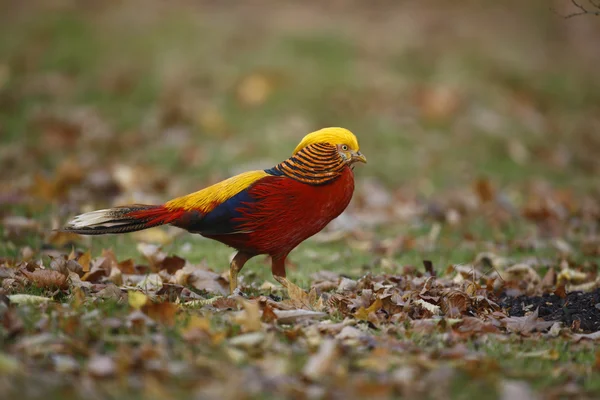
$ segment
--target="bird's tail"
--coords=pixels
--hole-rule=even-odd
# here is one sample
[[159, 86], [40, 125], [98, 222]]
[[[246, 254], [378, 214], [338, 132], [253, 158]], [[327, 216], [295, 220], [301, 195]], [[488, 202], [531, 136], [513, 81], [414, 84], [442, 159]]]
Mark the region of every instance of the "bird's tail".
[[181, 212], [177, 210], [171, 210], [161, 205], [149, 205], [135, 204], [137, 205], [124, 206], [94, 211], [79, 215], [72, 219], [62, 230], [85, 235], [92, 235], [122, 233], [137, 231], [173, 222], [181, 216]]

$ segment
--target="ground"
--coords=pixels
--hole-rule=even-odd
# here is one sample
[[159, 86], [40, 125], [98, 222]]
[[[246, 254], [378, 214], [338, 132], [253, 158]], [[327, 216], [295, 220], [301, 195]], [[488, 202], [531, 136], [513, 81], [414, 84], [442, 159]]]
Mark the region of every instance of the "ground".
[[[600, 16], [565, 17], [575, 7], [568, 1], [507, 1], [495, 4], [433, 2], [278, 2], [142, 1], [117, 3], [56, 1], [0, 2], [0, 391], [23, 398], [392, 398], [595, 398], [600, 396], [600, 353], [594, 348], [600, 326], [599, 278], [600, 164], [600, 84], [598, 80]], [[128, 203], [160, 203], [249, 169], [267, 168], [288, 157], [303, 135], [324, 126], [343, 126], [355, 132], [370, 163], [356, 167], [356, 192], [348, 210], [319, 234], [303, 243], [290, 255], [287, 291], [271, 278], [268, 258], [256, 257], [241, 272], [242, 294], [229, 297], [227, 268], [232, 249], [174, 228], [159, 228], [127, 235], [89, 238], [52, 231], [78, 213]]]

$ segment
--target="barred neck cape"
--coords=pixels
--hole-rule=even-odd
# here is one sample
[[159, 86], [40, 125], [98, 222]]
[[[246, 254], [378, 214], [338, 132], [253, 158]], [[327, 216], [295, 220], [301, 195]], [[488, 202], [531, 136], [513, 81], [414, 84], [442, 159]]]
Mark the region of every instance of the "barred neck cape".
[[296, 153], [295, 155], [272, 168], [265, 171], [269, 174], [277, 176], [285, 176], [304, 183], [312, 185], [320, 185], [328, 183], [336, 179], [341, 175], [346, 164], [338, 152], [336, 146], [322, 143], [315, 143], [307, 146]]

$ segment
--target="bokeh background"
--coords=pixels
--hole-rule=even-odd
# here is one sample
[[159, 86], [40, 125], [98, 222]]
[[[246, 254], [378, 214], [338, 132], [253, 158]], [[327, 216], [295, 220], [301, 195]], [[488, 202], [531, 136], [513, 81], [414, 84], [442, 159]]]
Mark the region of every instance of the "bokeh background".
[[[580, 11], [571, 0], [330, 0], [326, 1], [90, 0], [0, 0], [0, 397], [27, 399], [182, 398], [248, 399], [255, 398], [458, 398], [497, 399], [564, 398], [600, 398], [600, 355], [596, 342], [600, 325], [600, 15], [565, 16]], [[228, 294], [228, 265], [233, 249], [170, 226], [125, 235], [86, 237], [54, 231], [78, 213], [129, 203], [161, 203], [249, 169], [268, 168], [288, 157], [304, 135], [325, 126], [343, 126], [355, 132], [369, 163], [355, 167], [356, 189], [350, 208], [324, 230], [295, 249], [288, 258], [287, 277], [302, 289], [285, 290], [272, 279], [268, 258], [256, 257], [240, 272], [240, 284], [249, 301]], [[322, 319], [281, 319], [273, 310], [326, 309]]]
[[[269, 167], [287, 157], [304, 134], [325, 126], [343, 126], [355, 132], [370, 163], [357, 169], [357, 194], [347, 217], [336, 226], [382, 230], [382, 238], [402, 234], [404, 246], [396, 250], [412, 250], [412, 238], [439, 236], [435, 221], [463, 238], [502, 239], [507, 231], [518, 238], [521, 221], [511, 217], [531, 213], [522, 237], [552, 235], [551, 226], [538, 224], [540, 215], [578, 210], [597, 199], [600, 141], [599, 16], [563, 17], [577, 10], [568, 0], [486, 1], [305, 1], [301, 2], [131, 1], [124, 2], [32, 0], [0, 2], [0, 200], [2, 217], [24, 216], [35, 219], [43, 229], [56, 228], [77, 212], [129, 202], [160, 202], [195, 190], [244, 170]], [[96, 248], [123, 243], [118, 251], [130, 252], [127, 239], [97, 239]], [[25, 239], [33, 248], [53, 247], [52, 241], [43, 236]], [[2, 254], [17, 254], [19, 240], [3, 242]], [[450, 260], [450, 253], [441, 253], [442, 264]], [[421, 245], [418, 260], [428, 248]], [[153, 239], [169, 243], [160, 234]], [[456, 250], [450, 238], [448, 252]], [[215, 255], [215, 262], [229, 251]]]

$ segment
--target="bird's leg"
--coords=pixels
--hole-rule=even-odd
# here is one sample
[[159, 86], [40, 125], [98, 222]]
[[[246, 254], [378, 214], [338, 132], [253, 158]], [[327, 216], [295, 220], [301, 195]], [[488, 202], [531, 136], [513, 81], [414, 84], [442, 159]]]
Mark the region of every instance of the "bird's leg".
[[254, 256], [241, 251], [239, 251], [234, 257], [230, 265], [230, 290], [232, 294], [233, 294], [237, 287], [237, 276], [240, 271], [248, 260]]
[[286, 278], [285, 263], [286, 255], [282, 256], [272, 256], [272, 274], [274, 279], [287, 289], [288, 285], [288, 281]]

